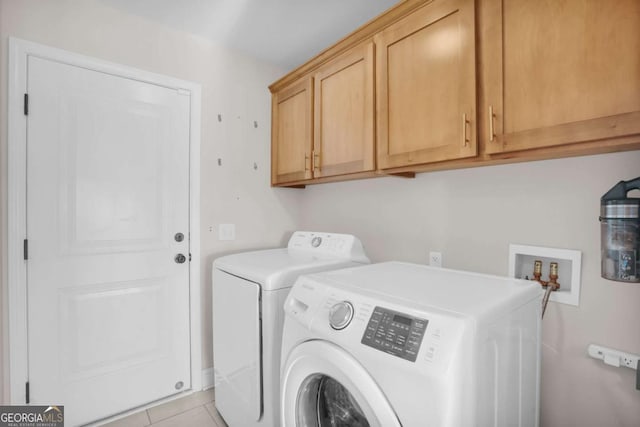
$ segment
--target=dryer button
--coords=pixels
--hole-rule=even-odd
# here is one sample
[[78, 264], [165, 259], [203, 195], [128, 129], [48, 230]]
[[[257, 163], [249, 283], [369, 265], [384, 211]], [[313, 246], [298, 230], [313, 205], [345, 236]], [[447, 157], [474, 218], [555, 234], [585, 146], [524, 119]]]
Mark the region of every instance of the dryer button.
[[329, 320], [330, 326], [334, 329], [339, 330], [343, 329], [350, 324], [353, 317], [354, 311], [352, 304], [346, 301], [342, 301], [333, 305], [329, 313]]

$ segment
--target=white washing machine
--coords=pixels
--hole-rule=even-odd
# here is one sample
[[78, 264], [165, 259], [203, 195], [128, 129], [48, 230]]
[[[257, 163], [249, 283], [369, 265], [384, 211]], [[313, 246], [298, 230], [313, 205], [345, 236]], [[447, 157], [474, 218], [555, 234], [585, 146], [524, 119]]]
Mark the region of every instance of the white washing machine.
[[291, 287], [300, 274], [354, 266], [369, 262], [360, 241], [352, 235], [309, 232], [295, 232], [291, 237], [286, 248], [255, 251], [226, 256], [216, 259], [213, 264], [213, 325], [215, 388], [215, 406], [230, 427], [279, 427], [279, 373], [282, 330], [284, 317], [283, 304]]
[[300, 277], [286, 299], [281, 371], [281, 416], [285, 427], [347, 426], [352, 427], [399, 427], [538, 426], [539, 404], [541, 288], [537, 282], [491, 276], [396, 262], [389, 262]]

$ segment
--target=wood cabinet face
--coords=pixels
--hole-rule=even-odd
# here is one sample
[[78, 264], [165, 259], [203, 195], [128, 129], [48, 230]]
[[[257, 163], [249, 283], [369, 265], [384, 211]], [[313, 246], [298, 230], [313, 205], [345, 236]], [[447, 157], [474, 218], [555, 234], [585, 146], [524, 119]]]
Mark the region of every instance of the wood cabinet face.
[[465, 0], [444, 0], [430, 3], [380, 33], [376, 38], [378, 129], [378, 166], [383, 169], [470, 157], [477, 155], [475, 102], [475, 39], [474, 2]]
[[315, 85], [314, 95], [315, 103], [313, 176], [318, 177], [369, 171], [375, 169], [374, 154], [374, 55], [372, 43], [367, 43], [331, 61], [317, 72], [314, 79]]
[[494, 11], [487, 14], [487, 49], [497, 53], [483, 65], [487, 78], [486, 104], [483, 113], [489, 122], [489, 105], [495, 114], [491, 126], [487, 125], [486, 150], [490, 153], [504, 152], [546, 147], [640, 134], [640, 3], [636, 0], [622, 0], [611, 2], [580, 0], [546, 1], [511, 0], [488, 5]]
[[308, 77], [275, 94], [272, 99], [272, 184], [277, 184], [311, 179], [311, 157], [313, 122], [313, 107], [312, 78]]

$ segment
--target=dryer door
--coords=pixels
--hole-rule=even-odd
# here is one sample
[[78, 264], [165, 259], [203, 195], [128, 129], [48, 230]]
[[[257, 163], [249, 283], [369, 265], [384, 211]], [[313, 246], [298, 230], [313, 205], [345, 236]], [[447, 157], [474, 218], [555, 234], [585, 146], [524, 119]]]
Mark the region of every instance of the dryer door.
[[217, 269], [213, 269], [213, 337], [214, 369], [216, 385], [216, 392], [215, 406], [230, 425], [249, 425], [259, 420], [263, 413], [261, 344], [260, 285], [229, 274]]
[[385, 396], [369, 373], [350, 355], [337, 346], [328, 342], [315, 340], [303, 343], [298, 346], [288, 355], [282, 374], [282, 391], [281, 414], [285, 427], [401, 427], [399, 420]]

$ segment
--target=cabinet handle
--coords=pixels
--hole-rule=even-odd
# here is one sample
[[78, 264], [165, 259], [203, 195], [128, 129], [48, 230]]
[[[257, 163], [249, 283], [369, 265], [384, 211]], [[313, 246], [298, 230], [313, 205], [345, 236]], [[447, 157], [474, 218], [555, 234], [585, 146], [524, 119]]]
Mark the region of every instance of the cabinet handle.
[[467, 124], [469, 123], [469, 119], [468, 121], [466, 113], [463, 113], [462, 118], [462, 133], [463, 147], [467, 147], [469, 140], [467, 137]]
[[309, 155], [305, 154], [305, 160], [304, 167], [305, 171], [308, 171], [310, 167], [307, 165], [310, 165], [310, 159]]
[[493, 109], [493, 108], [490, 104], [489, 109], [489, 142], [493, 142], [495, 138], [494, 123], [495, 115]]
[[321, 170], [320, 161], [320, 153], [316, 153], [314, 150], [313, 155], [313, 170]]

